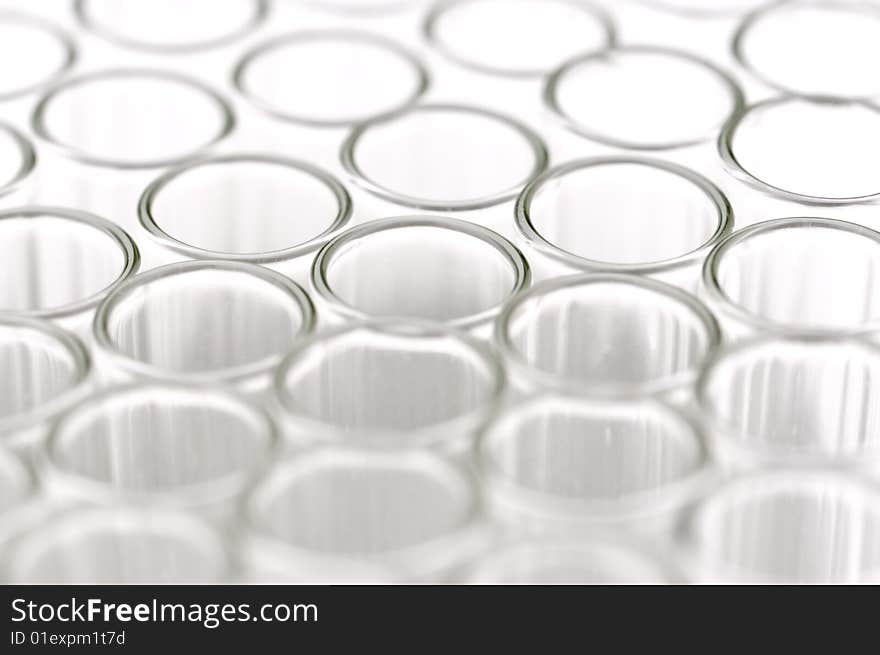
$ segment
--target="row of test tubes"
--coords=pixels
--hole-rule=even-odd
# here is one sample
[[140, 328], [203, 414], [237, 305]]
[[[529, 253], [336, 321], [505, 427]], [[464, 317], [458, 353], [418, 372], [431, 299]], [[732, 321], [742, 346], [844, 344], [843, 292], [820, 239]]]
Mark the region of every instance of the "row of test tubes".
[[0, 12], [0, 58], [22, 65], [0, 71], [0, 572], [6, 582], [561, 583], [873, 582], [880, 568], [877, 404], [880, 235], [874, 228], [880, 118], [870, 54], [880, 49], [880, 5], [853, 1], [452, 0], [440, 3], [267, 0], [46, 0]]

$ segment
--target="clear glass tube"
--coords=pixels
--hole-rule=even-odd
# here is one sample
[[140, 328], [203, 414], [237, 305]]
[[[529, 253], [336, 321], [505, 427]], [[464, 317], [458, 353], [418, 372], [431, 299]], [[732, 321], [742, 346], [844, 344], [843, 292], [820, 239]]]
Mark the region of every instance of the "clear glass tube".
[[31, 127], [38, 137], [69, 158], [93, 165], [122, 169], [152, 168], [174, 165], [201, 153], [223, 139], [232, 131], [235, 121], [232, 109], [224, 98], [204, 84], [190, 77], [166, 70], [133, 68], [108, 70], [79, 75], [54, 86], [41, 97], [32, 114]]
[[803, 470], [799, 471], [778, 470], [749, 475], [731, 481], [700, 502], [686, 524], [683, 535], [689, 554], [691, 576], [699, 583], [828, 584], [876, 583], [880, 576], [880, 495], [875, 488], [855, 478], [824, 471]]
[[483, 542], [476, 488], [467, 472], [428, 452], [386, 453], [327, 448], [301, 455], [276, 468], [255, 491], [247, 506], [248, 532], [245, 543], [245, 561], [255, 575], [288, 582], [313, 583], [389, 581], [441, 581], [450, 569], [471, 558]]
[[762, 339], [735, 345], [719, 352], [707, 365], [700, 376], [697, 395], [703, 418], [711, 428], [712, 444], [719, 457], [729, 465], [742, 468], [769, 463], [795, 465], [812, 464], [879, 471], [880, 467], [880, 405], [876, 380], [880, 379], [880, 349], [869, 342], [805, 338], [791, 339]]
[[233, 84], [250, 102], [269, 114], [281, 119], [313, 126], [344, 126], [391, 115], [410, 106], [422, 96], [429, 86], [429, 74], [419, 59], [399, 45], [382, 37], [368, 32], [337, 30], [297, 32], [280, 36], [264, 42], [247, 52], [236, 65], [233, 74]]
[[492, 414], [504, 389], [504, 373], [486, 346], [450, 328], [431, 323], [390, 319], [346, 326], [323, 332], [295, 348], [278, 369], [275, 378], [275, 393], [289, 435], [297, 440], [344, 443], [350, 446], [380, 448], [411, 448], [433, 446], [454, 450], [467, 445]]
[[106, 295], [137, 272], [140, 262], [139, 250], [127, 233], [109, 221], [89, 213], [64, 208], [29, 205], [0, 212], [0, 277], [7, 282], [0, 289], [0, 312], [63, 320], [73, 329], [79, 329], [81, 323], [90, 319], [92, 311]]
[[165, 172], [147, 187], [140, 198], [138, 211], [141, 224], [152, 238], [165, 247], [197, 259], [221, 259], [259, 263], [279, 262], [299, 257], [316, 250], [349, 221], [352, 211], [350, 195], [334, 176], [306, 162], [272, 155], [245, 153], [211, 157]]
[[735, 33], [732, 51], [738, 62], [763, 82], [782, 92], [803, 95], [822, 95], [846, 98], [869, 98], [877, 95], [880, 90], [872, 63], [880, 58], [880, 7], [869, 2], [848, 0], [808, 0], [795, 3], [772, 3], [745, 17]]
[[238, 503], [265, 465], [275, 456], [277, 441], [273, 423], [265, 412], [241, 398], [216, 388], [165, 384], [147, 384], [109, 389], [84, 401], [59, 419], [49, 435], [40, 474], [49, 492], [64, 498], [75, 498], [91, 503], [144, 505], [197, 511], [208, 518], [227, 519], [234, 515]]
[[170, 54], [177, 54], [208, 49], [224, 45], [239, 39], [255, 29], [264, 21], [268, 12], [268, 0], [225, 0], [219, 3], [214, 0], [150, 0], [146, 3], [139, 0], [75, 0], [74, 11], [79, 22], [84, 28], [108, 40], [128, 48]]
[[61, 77], [72, 67], [77, 58], [77, 49], [69, 35], [51, 23], [36, 16], [2, 8], [0, 12], [0, 60], [17, 64], [5, 66], [0, 76], [0, 102], [22, 96], [45, 87]]
[[761, 222], [738, 231], [727, 237], [709, 254], [704, 265], [702, 289], [709, 305], [723, 318], [732, 336], [759, 333], [792, 333], [822, 335], [868, 334], [880, 329], [880, 298], [875, 291], [880, 273], [880, 233], [869, 228], [839, 220], [809, 217], [794, 217]]
[[90, 391], [91, 362], [88, 352], [79, 339], [46, 321], [3, 315], [0, 319], [0, 379], [3, 388], [0, 397], [0, 438], [2, 445], [29, 458], [45, 436], [49, 422], [60, 413], [81, 401]]
[[562, 62], [580, 52], [602, 49], [615, 41], [615, 29], [610, 17], [598, 5], [570, 0], [454, 0], [436, 3], [425, 20], [424, 31], [429, 43], [454, 62], [484, 73], [518, 77], [537, 77], [545, 75]]
[[491, 322], [505, 302], [530, 284], [531, 276], [528, 263], [516, 246], [493, 231], [470, 222], [449, 218], [425, 216], [409, 216], [372, 221], [348, 230], [336, 237], [319, 252], [312, 266], [311, 281], [318, 297], [326, 303], [333, 314], [343, 318], [359, 320], [396, 317], [417, 318], [439, 321], [460, 329], [470, 329]]
[[480, 470], [491, 514], [503, 523], [527, 531], [559, 531], [613, 526], [653, 533], [671, 529], [683, 508], [697, 497], [710, 479], [711, 467], [703, 440], [695, 425], [681, 414], [656, 401], [603, 401], [563, 395], [542, 395], [525, 400], [501, 414], [488, 428], [479, 442]]
[[468, 584], [487, 585], [582, 585], [669, 584], [678, 581], [678, 575], [669, 564], [628, 539], [607, 535], [593, 535], [583, 538], [551, 538], [523, 540], [501, 546], [491, 551], [473, 563], [463, 581]]
[[744, 106], [744, 95], [734, 78], [711, 62], [686, 52], [658, 46], [614, 46], [608, 49], [579, 56], [563, 64], [547, 78], [544, 90], [544, 103], [571, 131], [597, 142], [615, 147], [645, 150], [663, 150], [693, 145], [713, 139], [721, 126]]
[[0, 121], [0, 201], [7, 203], [14, 194], [18, 193], [31, 177], [36, 164], [36, 154], [30, 141], [18, 130], [11, 125]]
[[506, 306], [496, 323], [495, 340], [515, 385], [526, 389], [543, 388], [573, 391], [593, 396], [639, 396], [649, 394], [673, 394], [687, 390], [692, 386], [700, 367], [720, 342], [719, 328], [710, 312], [694, 297], [670, 285], [644, 277], [603, 274], [567, 277], [546, 281], [521, 294]]
[[343, 145], [341, 155], [342, 163], [354, 182], [370, 193], [393, 203], [420, 209], [447, 211], [478, 209], [496, 205], [516, 197], [521, 187], [543, 172], [548, 162], [547, 150], [541, 138], [528, 127], [506, 116], [475, 107], [447, 104], [428, 104], [415, 107], [385, 120], [364, 123], [354, 128]]
[[314, 326], [314, 312], [307, 294], [287, 277], [253, 264], [218, 261], [174, 263], [143, 273], [118, 288], [104, 300], [96, 312], [94, 329], [97, 351], [112, 368], [128, 376], [162, 379], [229, 383], [257, 393], [267, 386], [273, 370], [296, 342], [311, 332]]
[[231, 570], [226, 548], [218, 533], [199, 520], [181, 513], [130, 508], [125, 510], [81, 510], [69, 512], [54, 518], [24, 536], [12, 547], [8, 556], [6, 578], [11, 584], [205, 584], [226, 582]]
[[721, 132], [718, 143], [719, 152], [726, 167], [738, 179], [773, 196], [812, 205], [838, 205], [875, 201], [880, 195], [880, 187], [873, 173], [880, 165], [880, 107], [868, 101], [848, 101], [826, 98], [781, 96], [750, 105], [734, 115]]
[[547, 257], [579, 270], [636, 273], [655, 273], [696, 265], [733, 227], [733, 213], [727, 198], [712, 182], [690, 169], [658, 159], [616, 156], [576, 160], [559, 166], [538, 177], [523, 189], [516, 203], [516, 227], [528, 245]]

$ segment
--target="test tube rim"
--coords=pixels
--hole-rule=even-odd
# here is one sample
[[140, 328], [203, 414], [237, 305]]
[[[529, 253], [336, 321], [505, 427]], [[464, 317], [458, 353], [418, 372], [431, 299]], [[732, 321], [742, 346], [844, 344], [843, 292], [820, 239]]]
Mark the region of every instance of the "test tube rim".
[[8, 180], [0, 181], [0, 198], [10, 195], [20, 189], [32, 174], [37, 164], [37, 156], [33, 145], [23, 133], [5, 121], [0, 121], [0, 131], [8, 134], [19, 150], [21, 162], [16, 172]]

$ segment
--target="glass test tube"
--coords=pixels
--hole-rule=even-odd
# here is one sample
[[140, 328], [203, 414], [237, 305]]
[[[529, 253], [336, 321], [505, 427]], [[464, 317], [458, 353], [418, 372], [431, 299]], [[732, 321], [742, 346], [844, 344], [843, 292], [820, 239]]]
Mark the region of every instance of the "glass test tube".
[[301, 583], [428, 582], [442, 581], [449, 571], [473, 556], [484, 543], [485, 533], [480, 523], [476, 488], [467, 473], [437, 456], [424, 452], [395, 453], [328, 448], [322, 448], [299, 456], [277, 467], [255, 490], [247, 506], [249, 530], [245, 538], [245, 561], [255, 577]]
[[732, 208], [724, 194], [712, 182], [690, 169], [662, 160], [637, 157], [613, 156], [572, 161], [552, 169], [526, 186], [518, 198], [515, 211], [517, 229], [530, 250], [548, 262], [532, 260], [534, 265], [540, 264], [556, 275], [566, 270], [651, 274], [695, 290], [699, 280], [698, 265], [715, 244], [731, 231], [734, 221]]
[[683, 51], [657, 46], [632, 45], [624, 46], [615, 45], [603, 50], [580, 55], [563, 64], [547, 78], [544, 90], [544, 103], [566, 128], [593, 141], [614, 147], [643, 150], [664, 150], [698, 144], [712, 139], [729, 118], [744, 106], [744, 95], [733, 77], [709, 61]]
[[[516, 77], [540, 77], [547, 74], [560, 63], [580, 52], [602, 49], [614, 43], [616, 37], [614, 25], [609, 15], [596, 4], [569, 0], [455, 0], [435, 3], [425, 20], [424, 31], [428, 42], [455, 63], [488, 74]], [[503, 24], [503, 31], [497, 28]]]
[[698, 371], [720, 342], [720, 332], [713, 316], [696, 298], [670, 285], [645, 277], [621, 275], [599, 274], [553, 279], [536, 285], [510, 302], [496, 321], [495, 342], [507, 366], [512, 386], [521, 391], [548, 388], [595, 396], [625, 397], [659, 395], [676, 399], [689, 395]]
[[342, 443], [354, 447], [407, 449], [423, 447], [433, 447], [457, 453], [470, 446], [476, 433], [494, 412], [504, 389], [504, 373], [487, 347], [457, 331], [438, 324], [390, 319], [345, 326], [321, 333], [297, 346], [278, 368], [275, 379], [275, 394], [288, 436], [302, 443]]
[[317, 297], [337, 320], [362, 320], [401, 317], [434, 320], [456, 328], [476, 331], [485, 336], [503, 304], [530, 284], [531, 276], [529, 265], [519, 250], [510, 242], [491, 230], [467, 221], [435, 216], [408, 216], [371, 221], [348, 230], [337, 236], [319, 252], [312, 266], [311, 281]]
[[80, 509], [53, 518], [19, 538], [9, 549], [5, 574], [6, 581], [13, 584], [213, 584], [227, 582], [232, 569], [227, 550], [218, 533], [207, 524], [188, 515], [174, 512], [129, 508], [124, 510], [114, 509]]
[[352, 215], [352, 204], [348, 193], [335, 177], [323, 170], [306, 162], [273, 155], [254, 153], [241, 153], [204, 158], [163, 173], [144, 190], [139, 202], [138, 211], [140, 223], [155, 242], [168, 249], [195, 259], [217, 259], [274, 265], [289, 274], [307, 275], [298, 266], [307, 267], [307, 257], [347, 224]]
[[563, 395], [542, 395], [527, 399], [501, 414], [482, 435], [479, 446], [480, 469], [490, 513], [503, 525], [524, 533], [579, 533], [589, 529], [616, 527], [650, 535], [665, 534], [673, 528], [683, 509], [703, 491], [714, 473], [698, 427], [683, 415], [656, 401], [603, 401]]
[[287, 352], [314, 328], [314, 310], [306, 293], [289, 278], [254, 264], [209, 260], [166, 265], [138, 275], [109, 295], [97, 310], [93, 327], [99, 361], [107, 365], [111, 377], [155, 379], [228, 384], [248, 393], [259, 394], [268, 389], [272, 372]]
[[700, 502], [683, 527], [682, 535], [691, 579], [699, 583], [722, 584], [837, 584], [876, 583], [880, 576], [880, 495], [875, 488], [855, 478], [825, 471], [812, 470], [790, 471], [785, 469], [749, 475], [732, 480]]
[[167, 384], [146, 384], [111, 389], [85, 400], [60, 418], [49, 435], [39, 472], [49, 493], [93, 504], [134, 505], [178, 509], [197, 512], [205, 518], [226, 522], [234, 517], [241, 499], [266, 464], [275, 457], [278, 444], [272, 420], [261, 409], [234, 395], [216, 388]]
[[880, 298], [876, 276], [880, 267], [880, 234], [870, 228], [839, 220], [809, 217], [794, 217], [761, 222], [738, 231], [724, 239], [709, 255], [704, 263], [702, 292], [708, 304], [722, 320], [727, 336], [735, 338], [762, 333], [793, 333], [834, 336], [869, 334], [880, 329]]
[[732, 51], [739, 64], [763, 82], [779, 91], [795, 95], [818, 95], [845, 98], [865, 98], [876, 96], [880, 89], [871, 62], [880, 58], [880, 8], [873, 4], [855, 0], [809, 0], [796, 3], [771, 3], [745, 16], [737, 29], [732, 44]]
[[37, 16], [4, 8], [0, 13], [0, 60], [17, 63], [5, 67], [0, 75], [0, 102], [16, 99], [43, 88], [62, 77], [75, 63], [77, 56], [76, 46], [68, 34], [53, 24]]
[[874, 344], [853, 340], [829, 340], [801, 337], [788, 339], [772, 338], [749, 341], [726, 348], [710, 360], [699, 379], [697, 397], [714, 449], [722, 461], [733, 468], [753, 468], [760, 465], [811, 465], [880, 472], [880, 414], [874, 382], [880, 374], [880, 350]]
[[0, 260], [0, 277], [6, 282], [0, 289], [0, 313], [52, 319], [82, 336], [87, 336], [95, 308], [106, 295], [137, 272], [140, 264], [139, 250], [126, 232], [109, 221], [95, 215], [73, 209], [28, 205], [0, 212], [0, 241], [3, 245]]
[[237, 63], [233, 73], [233, 84], [246, 99], [261, 110], [279, 119], [315, 127], [340, 127], [389, 116], [410, 106], [424, 94], [429, 85], [429, 73], [420, 60], [403, 47], [381, 36], [369, 32], [349, 30], [321, 30], [288, 33], [262, 42], [247, 52]]
[[50, 422], [60, 413], [79, 402], [89, 394], [91, 383], [91, 362], [88, 352], [79, 339], [47, 321], [3, 315], [0, 319], [0, 378], [3, 384], [3, 392], [0, 396], [0, 439], [2, 446], [14, 451], [27, 461], [31, 460], [45, 437]]
[[734, 115], [721, 132], [718, 141], [719, 152], [727, 169], [740, 180], [772, 196], [811, 205], [839, 205], [868, 202], [876, 199], [880, 193], [880, 186], [872, 173], [880, 164], [880, 107], [868, 101], [856, 100], [851, 101], [815, 96], [800, 98], [786, 95], [761, 101], [744, 108]]

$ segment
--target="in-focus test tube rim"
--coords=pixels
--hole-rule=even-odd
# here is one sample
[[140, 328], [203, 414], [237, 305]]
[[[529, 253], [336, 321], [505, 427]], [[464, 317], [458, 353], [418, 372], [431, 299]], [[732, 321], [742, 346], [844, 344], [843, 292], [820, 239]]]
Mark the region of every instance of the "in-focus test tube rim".
[[[380, 121], [407, 110], [419, 102], [431, 85], [431, 74], [419, 57], [405, 47], [390, 39], [372, 32], [353, 29], [321, 29], [285, 33], [268, 39], [249, 49], [235, 62], [231, 75], [231, 83], [234, 89], [250, 103], [268, 115], [281, 120], [310, 127], [336, 128], [351, 127], [365, 122]], [[334, 119], [323, 119], [301, 115], [278, 108], [273, 103], [261, 99], [249, 90], [244, 80], [250, 65], [264, 55], [280, 47], [307, 43], [311, 41], [346, 41], [371, 45], [393, 54], [408, 64], [415, 76], [415, 86], [407, 99], [391, 108], [378, 113], [364, 116]]]
[[[155, 242], [172, 250], [196, 259], [217, 259], [258, 264], [274, 263], [294, 259], [318, 250], [339, 230], [347, 225], [352, 216], [353, 208], [350, 194], [336, 177], [324, 169], [304, 161], [265, 153], [238, 153], [205, 157], [182, 165], [163, 173], [146, 187], [138, 202], [138, 217], [141, 225]], [[325, 186], [332, 194], [337, 204], [337, 212], [325, 230], [303, 242], [275, 250], [255, 253], [240, 253], [210, 250], [182, 241], [161, 227], [154, 214], [154, 203], [168, 184], [196, 169], [220, 165], [229, 163], [254, 163], [285, 167], [310, 176]], [[292, 220], [296, 220], [292, 213]]]
[[[81, 74], [64, 80], [50, 87], [40, 98], [34, 108], [30, 120], [31, 130], [50, 148], [75, 161], [94, 166], [123, 170], [140, 170], [177, 165], [198, 157], [219, 143], [234, 131], [236, 124], [235, 114], [230, 103], [216, 90], [192, 76], [161, 68], [134, 67], [105, 69]], [[68, 91], [76, 91], [77, 87], [114, 78], [138, 78], [155, 80], [182, 86], [192, 91], [196, 91], [212, 104], [220, 119], [218, 130], [208, 141], [197, 146], [191, 151], [171, 157], [141, 160], [120, 159], [90, 154], [75, 145], [66, 143], [56, 138], [46, 123], [46, 113], [49, 106], [56, 97]]]
[[[437, 25], [445, 13], [458, 5], [475, 2], [482, 0], [449, 0], [445, 2], [436, 2], [430, 10], [422, 24], [422, 33], [427, 42], [447, 59], [467, 69], [485, 74], [513, 78], [543, 78], [551, 71], [543, 69], [511, 69], [487, 65], [457, 54], [443, 45], [436, 32]], [[601, 27], [604, 33], [605, 41], [604, 47], [613, 47], [617, 42], [617, 31], [611, 16], [599, 6], [590, 2], [584, 2], [577, 0], [552, 0], [561, 4], [566, 4], [579, 9], [592, 16]]]
[[[515, 227], [526, 242], [544, 255], [585, 272], [646, 274], [659, 273], [690, 265], [701, 261], [714, 246], [734, 229], [734, 213], [731, 204], [722, 190], [710, 180], [699, 173], [688, 168], [665, 160], [635, 156], [603, 156], [569, 161], [546, 171], [526, 185], [517, 198], [515, 208]], [[532, 224], [531, 205], [544, 186], [568, 175], [585, 169], [608, 166], [627, 165], [642, 166], [678, 176], [691, 184], [703, 193], [717, 214], [717, 225], [713, 233], [701, 244], [691, 251], [672, 258], [656, 262], [632, 263], [616, 263], [590, 259], [565, 250], [547, 239]]]
[[474, 315], [457, 318], [443, 323], [457, 329], [469, 329], [491, 321], [498, 315], [504, 303], [531, 284], [531, 269], [525, 257], [515, 245], [499, 234], [490, 229], [471, 222], [447, 217], [431, 216], [402, 216], [374, 220], [354, 227], [336, 236], [319, 251], [311, 269], [311, 279], [312, 285], [319, 297], [330, 305], [335, 312], [355, 321], [368, 321], [390, 317], [369, 314], [345, 302], [334, 292], [328, 276], [329, 268], [337, 252], [351, 243], [378, 235], [383, 232], [414, 227], [427, 227], [465, 233], [468, 237], [477, 239], [498, 251], [511, 266], [514, 276], [513, 287], [503, 301], [495, 306]]
[[[380, 199], [415, 209], [433, 211], [458, 211], [484, 209], [500, 204], [517, 197], [523, 185], [528, 184], [547, 169], [549, 158], [547, 147], [539, 134], [517, 119], [485, 108], [455, 103], [432, 103], [416, 104], [387, 118], [362, 123], [354, 127], [344, 141], [340, 151], [340, 158], [342, 165], [354, 184]], [[361, 137], [373, 127], [380, 127], [392, 124], [394, 120], [417, 112], [467, 114], [489, 119], [510, 128], [529, 146], [534, 160], [532, 168], [527, 176], [508, 189], [492, 193], [481, 198], [461, 200], [438, 200], [414, 197], [388, 188], [376, 182], [360, 168], [356, 161], [356, 150]]]

